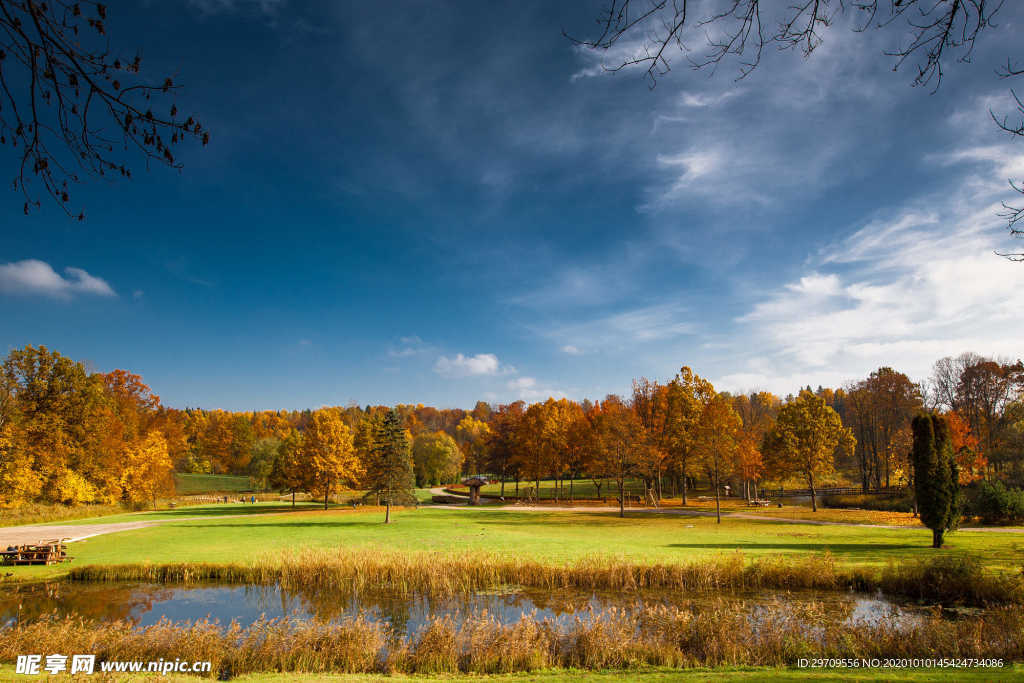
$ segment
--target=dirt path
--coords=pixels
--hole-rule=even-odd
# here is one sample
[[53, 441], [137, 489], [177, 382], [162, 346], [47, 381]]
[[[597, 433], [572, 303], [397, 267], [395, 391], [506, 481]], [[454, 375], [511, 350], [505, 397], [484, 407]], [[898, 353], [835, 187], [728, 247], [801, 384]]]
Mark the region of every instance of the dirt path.
[[[30, 525], [6, 527], [0, 527], [0, 550], [12, 545], [34, 544], [43, 541], [68, 538], [70, 542], [79, 541], [93, 536], [177, 522], [245, 517], [252, 517], [251, 513], [231, 515], [201, 516], [105, 523], [97, 522], [92, 524], [60, 525]], [[289, 514], [288, 512], [261, 512], [259, 516]]]

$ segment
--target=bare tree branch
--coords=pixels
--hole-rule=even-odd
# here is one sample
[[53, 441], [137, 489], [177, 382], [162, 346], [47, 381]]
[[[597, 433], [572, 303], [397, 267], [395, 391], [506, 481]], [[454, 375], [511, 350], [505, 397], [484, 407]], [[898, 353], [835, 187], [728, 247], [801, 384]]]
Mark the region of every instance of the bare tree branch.
[[[106, 43], [106, 6], [92, 0], [0, 0], [0, 146], [9, 145], [16, 153], [18, 167], [12, 185], [23, 194], [25, 213], [41, 205], [32, 187], [39, 184], [71, 217], [69, 184], [81, 182], [83, 176], [132, 175], [121, 154], [133, 149], [149, 163], [151, 159], [173, 168], [182, 168], [171, 148], [188, 137], [207, 143], [210, 135], [193, 117], [180, 117], [173, 101], [162, 113], [154, 112], [154, 100], [180, 89], [169, 76], [151, 83], [142, 79], [140, 57], [125, 61], [112, 55]], [[98, 47], [88, 47], [88, 42], [103, 43]]]
[[[694, 19], [684, 0], [613, 0], [597, 20], [601, 31], [596, 39], [578, 39], [562, 32], [576, 44], [606, 53], [623, 39], [640, 33], [642, 45], [634, 55], [602, 67], [609, 72], [639, 65], [646, 66], [645, 75], [652, 88], [670, 69], [668, 46], [676, 44], [694, 69], [716, 68], [728, 59], [735, 58], [739, 65], [738, 80], [746, 77], [759, 66], [764, 49], [771, 44], [781, 50], [797, 48], [806, 59], [822, 44], [824, 31], [832, 27], [836, 16], [851, 8], [861, 15], [855, 30], [861, 32], [899, 26], [908, 37], [901, 46], [884, 54], [895, 58], [894, 71], [913, 59], [917, 64], [912, 86], [932, 85], [933, 94], [941, 84], [944, 63], [948, 58], [970, 63], [977, 38], [988, 28], [1006, 0], [797, 0], [786, 7], [774, 31], [765, 32], [760, 0], [718, 0], [711, 2], [708, 16]], [[1024, 137], [1024, 102], [1011, 90], [1019, 118], [1016, 122], [989, 112], [998, 127], [1014, 137]], [[1005, 211], [999, 215], [1006, 219], [1011, 236], [1024, 237], [1024, 209], [1004, 204]], [[707, 52], [695, 57], [683, 42], [687, 28], [702, 31]], [[1024, 75], [1024, 69], [1008, 60], [1006, 66], [996, 71], [1001, 79]], [[1024, 195], [1024, 181], [1010, 180], [1013, 191]], [[1024, 261], [1024, 253], [999, 254], [1016, 261]]]

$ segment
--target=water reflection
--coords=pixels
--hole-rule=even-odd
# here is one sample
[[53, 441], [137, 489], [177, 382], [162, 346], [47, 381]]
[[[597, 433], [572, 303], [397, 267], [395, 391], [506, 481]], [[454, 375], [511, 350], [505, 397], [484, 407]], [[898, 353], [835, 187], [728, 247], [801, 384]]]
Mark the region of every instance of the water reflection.
[[658, 605], [684, 608], [697, 612], [712, 610], [743, 611], [755, 623], [777, 618], [780, 612], [814, 630], [823, 620], [868, 626], [887, 619], [908, 626], [921, 617], [921, 609], [892, 602], [883, 597], [852, 593], [772, 592], [750, 595], [681, 596], [667, 591], [646, 591], [639, 593], [522, 589], [483, 593], [453, 598], [410, 597], [384, 593], [363, 594], [308, 591], [288, 591], [276, 585], [205, 585], [175, 586], [144, 584], [92, 584], [53, 582], [0, 588], [0, 624], [6, 625], [33, 620], [46, 615], [75, 615], [102, 621], [125, 619], [144, 627], [165, 618], [174, 621], [192, 621], [205, 618], [248, 625], [262, 617], [277, 618], [287, 617], [333, 621], [360, 614], [390, 623], [397, 634], [413, 634], [431, 617], [449, 616], [457, 622], [485, 612], [504, 623], [513, 623], [528, 615], [566, 625], [579, 616], [612, 608], [631, 612]]

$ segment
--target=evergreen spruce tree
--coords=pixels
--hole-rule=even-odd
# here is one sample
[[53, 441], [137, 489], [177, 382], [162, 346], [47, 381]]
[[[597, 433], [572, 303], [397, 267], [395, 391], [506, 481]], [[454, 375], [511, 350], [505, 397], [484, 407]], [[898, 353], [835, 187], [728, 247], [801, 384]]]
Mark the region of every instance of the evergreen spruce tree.
[[944, 417], [933, 414], [921, 414], [912, 421], [914, 481], [921, 522], [933, 531], [933, 548], [941, 548], [945, 532], [957, 528], [960, 516], [960, 495], [957, 466], [955, 460], [948, 423]]
[[386, 507], [385, 523], [390, 523], [390, 508], [392, 504], [402, 505], [415, 503], [416, 499], [413, 491], [414, 477], [409, 439], [403, 424], [402, 418], [396, 410], [392, 408], [379, 424], [374, 442], [374, 455], [369, 474], [371, 492], [382, 498]]

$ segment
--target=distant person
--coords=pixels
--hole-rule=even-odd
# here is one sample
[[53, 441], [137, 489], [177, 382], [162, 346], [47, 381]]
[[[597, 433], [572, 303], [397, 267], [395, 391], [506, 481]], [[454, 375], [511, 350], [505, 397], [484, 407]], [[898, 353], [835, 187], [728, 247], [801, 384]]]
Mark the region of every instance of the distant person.
[[251, 504], [255, 504], [255, 499], [254, 495], [250, 497], [250, 500]]

